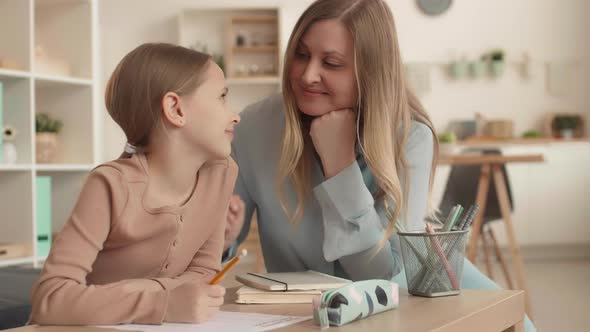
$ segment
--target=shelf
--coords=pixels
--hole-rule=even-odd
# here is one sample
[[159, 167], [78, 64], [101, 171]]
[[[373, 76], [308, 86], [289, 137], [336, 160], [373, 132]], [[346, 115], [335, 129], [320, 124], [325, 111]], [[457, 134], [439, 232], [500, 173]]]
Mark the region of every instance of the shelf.
[[37, 171], [44, 172], [87, 172], [93, 169], [95, 166], [87, 164], [37, 164], [35, 168]]
[[226, 81], [228, 85], [253, 84], [281, 84], [281, 79], [277, 76], [258, 76], [256, 77], [238, 77], [228, 78]]
[[265, 45], [261, 46], [252, 46], [238, 47], [234, 47], [232, 48], [232, 52], [237, 54], [242, 53], [268, 53], [277, 52], [278, 48], [276, 45]]
[[34, 77], [36, 82], [38, 82], [38, 86], [42, 86], [41, 87], [54, 84], [67, 84], [71, 85], [90, 86], [93, 84], [92, 80], [79, 78], [70, 77], [62, 76], [47, 75], [43, 74], [35, 74]]
[[276, 24], [278, 20], [277, 16], [271, 15], [252, 15], [250, 16], [244, 15], [242, 16], [235, 16], [231, 18], [231, 22], [234, 24]]
[[15, 266], [17, 265], [34, 264], [36, 260], [35, 259], [34, 257], [22, 257], [22, 258], [2, 259], [0, 259], [0, 267]]
[[29, 242], [24, 242], [16, 243], [4, 240], [0, 244], [0, 261], [8, 265], [13, 265], [24, 264], [20, 262], [24, 259], [30, 259], [32, 255], [32, 244]]
[[16, 172], [27, 171], [31, 171], [33, 167], [32, 166], [31, 164], [10, 164], [12, 165], [4, 164], [0, 164], [0, 172]]
[[7, 79], [24, 79], [32, 77], [30, 72], [8, 69], [0, 68], [0, 80]]

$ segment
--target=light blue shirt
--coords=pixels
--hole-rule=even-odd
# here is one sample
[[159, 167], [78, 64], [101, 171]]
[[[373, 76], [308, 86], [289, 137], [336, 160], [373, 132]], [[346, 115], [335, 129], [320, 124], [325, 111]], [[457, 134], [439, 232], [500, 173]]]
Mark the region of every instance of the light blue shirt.
[[[272, 272], [301, 271], [310, 269], [354, 280], [377, 278], [390, 279], [402, 269], [398, 235], [390, 236], [388, 244], [372, 260], [373, 249], [383, 237], [388, 220], [385, 215], [382, 203], [376, 203], [372, 195], [377, 189], [372, 175], [362, 156], [358, 154], [355, 162], [330, 179], [325, 179], [318, 159], [313, 160], [311, 179], [313, 194], [306, 202], [303, 216], [298, 224], [292, 225], [283, 211], [276, 190], [276, 177], [284, 125], [284, 117], [281, 95], [274, 95], [248, 107], [241, 114], [241, 122], [236, 128], [232, 154], [239, 167], [239, 174], [234, 192], [245, 201], [245, 224], [238, 238], [238, 244], [247, 236], [253, 211], [257, 211], [259, 234], [267, 271]], [[406, 156], [409, 168], [409, 181], [408, 214], [404, 224], [410, 230], [422, 229], [428, 198], [429, 180], [433, 155], [433, 134], [426, 125], [413, 121], [406, 148]], [[289, 182], [286, 187], [288, 203], [292, 210], [296, 205], [295, 194]]]

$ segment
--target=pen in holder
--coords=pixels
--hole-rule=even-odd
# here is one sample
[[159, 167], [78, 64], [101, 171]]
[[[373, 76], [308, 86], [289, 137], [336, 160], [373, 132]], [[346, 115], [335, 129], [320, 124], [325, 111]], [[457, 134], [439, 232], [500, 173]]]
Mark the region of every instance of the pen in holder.
[[413, 295], [429, 297], [456, 295], [460, 293], [460, 283], [463, 267], [465, 248], [468, 230], [440, 232], [398, 232], [400, 239], [404, 266], [408, 287], [408, 292]]

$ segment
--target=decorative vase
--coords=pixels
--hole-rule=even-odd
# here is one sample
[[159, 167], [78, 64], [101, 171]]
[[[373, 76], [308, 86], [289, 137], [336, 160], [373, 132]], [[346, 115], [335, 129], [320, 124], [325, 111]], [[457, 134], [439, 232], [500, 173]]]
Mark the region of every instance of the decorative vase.
[[14, 143], [9, 141], [8, 142], [4, 142], [3, 147], [3, 152], [2, 150], [3, 156], [3, 163], [8, 164], [14, 164], [17, 162], [18, 156], [17, 149]]
[[450, 64], [450, 75], [455, 79], [461, 79], [465, 77], [467, 75], [469, 67], [469, 66], [467, 62], [468, 61], [460, 60]]
[[483, 76], [486, 70], [486, 64], [484, 61], [478, 60], [474, 60], [476, 61], [470, 62], [470, 68], [471, 76], [474, 78], [479, 78]]
[[504, 71], [505, 65], [504, 61], [498, 60], [494, 60], [496, 61], [491, 61], [491, 65], [490, 63], [491, 69], [490, 67], [491, 71], [493, 77], [498, 77], [502, 75]]
[[439, 155], [449, 156], [452, 155], [456, 154], [460, 152], [460, 150], [459, 146], [455, 143], [440, 143], [439, 146]]
[[560, 133], [561, 138], [566, 139], [572, 139], [574, 136], [574, 130], [572, 129], [562, 129], [561, 128]]
[[56, 133], [44, 132], [46, 133], [36, 133], [36, 163], [50, 163], [54, 161], [59, 145], [58, 137]]

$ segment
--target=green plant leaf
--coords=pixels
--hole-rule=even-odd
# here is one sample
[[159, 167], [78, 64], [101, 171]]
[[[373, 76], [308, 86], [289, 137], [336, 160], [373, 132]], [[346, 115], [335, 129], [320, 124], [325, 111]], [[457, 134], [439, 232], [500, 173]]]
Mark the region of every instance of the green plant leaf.
[[52, 119], [48, 114], [42, 113], [37, 113], [35, 120], [35, 129], [37, 133], [45, 133], [43, 132], [58, 133], [62, 129], [63, 125], [62, 121], [56, 119]]

